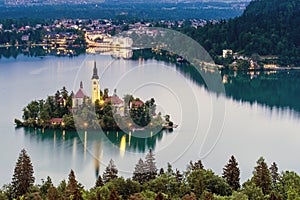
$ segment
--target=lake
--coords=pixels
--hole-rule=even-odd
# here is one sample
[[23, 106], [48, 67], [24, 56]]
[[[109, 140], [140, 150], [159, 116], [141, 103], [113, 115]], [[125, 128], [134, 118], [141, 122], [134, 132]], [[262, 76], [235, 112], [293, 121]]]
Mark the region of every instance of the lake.
[[[239, 163], [242, 182], [251, 177], [254, 165], [260, 156], [264, 156], [269, 164], [275, 160], [281, 170], [293, 170], [300, 173], [300, 166], [295, 158], [300, 149], [299, 119], [300, 105], [300, 73], [296, 71], [286, 72], [214, 72], [206, 71], [202, 74], [218, 76], [224, 85], [226, 93], [221, 94], [206, 89], [211, 87], [189, 74], [190, 70], [184, 66], [175, 66], [169, 63], [152, 60], [132, 60], [114, 59], [110, 56], [98, 55], [81, 55], [73, 58], [48, 56], [44, 57], [31, 57], [19, 56], [15, 58], [1, 58], [0, 63], [0, 129], [1, 141], [0, 185], [10, 182], [18, 155], [23, 147], [27, 150], [32, 160], [37, 184], [49, 175], [56, 185], [63, 179], [67, 179], [70, 169], [74, 170], [78, 180], [87, 188], [93, 187], [98, 174], [102, 174], [110, 158], [114, 160], [121, 176], [130, 177], [139, 158], [144, 158], [149, 149], [153, 149], [156, 156], [157, 168], [167, 167], [167, 162], [171, 163], [175, 169], [185, 170], [189, 161], [201, 159], [205, 167], [212, 169], [221, 176], [224, 165], [232, 154], [236, 157]], [[95, 60], [100, 74], [100, 89], [109, 88], [111, 95], [117, 88], [117, 95], [122, 98], [126, 94], [131, 94], [144, 100], [154, 97], [157, 105], [157, 110], [165, 114], [170, 114], [172, 121], [180, 126], [173, 131], [121, 133], [123, 132], [85, 131], [74, 132], [70, 131], [38, 130], [20, 128], [16, 129], [13, 122], [15, 118], [22, 118], [22, 109], [32, 100], [46, 99], [47, 95], [52, 95], [64, 86], [70, 91], [77, 92], [81, 80], [87, 94], [91, 94], [91, 77]]]

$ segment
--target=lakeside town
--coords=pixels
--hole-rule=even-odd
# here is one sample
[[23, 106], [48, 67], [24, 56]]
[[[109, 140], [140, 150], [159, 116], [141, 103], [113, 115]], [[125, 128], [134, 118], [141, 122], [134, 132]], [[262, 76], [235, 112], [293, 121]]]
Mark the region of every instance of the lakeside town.
[[[124, 37], [118, 34], [125, 32], [133, 32], [139, 35], [147, 34], [147, 36], [155, 38], [158, 33], [154, 30], [148, 30], [152, 27], [159, 27], [176, 30], [187, 26], [196, 29], [206, 26], [208, 24], [219, 24], [223, 21], [215, 20], [206, 20], [196, 19], [173, 21], [168, 20], [152, 21], [136, 21], [101, 19], [97, 20], [77, 19], [64, 19], [60, 20], [49, 21], [42, 23], [29, 23], [18, 21], [13, 21], [6, 20], [5, 23], [0, 24], [0, 33], [5, 37], [0, 37], [0, 48], [4, 49], [11, 48], [22, 48], [22, 52], [25, 53], [35, 48], [42, 48], [44, 55], [67, 56], [75, 56], [83, 52], [90, 54], [101, 54], [110, 55], [115, 58], [131, 59], [133, 55], [133, 40], [128, 37]], [[261, 56], [257, 54], [251, 56], [247, 56], [229, 49], [223, 49], [222, 54], [214, 58], [216, 65], [219, 69], [244, 70], [252, 71], [263, 70], [298, 70], [300, 68], [296, 66], [280, 66], [277, 62], [278, 56], [273, 55]], [[177, 55], [177, 60], [182, 62], [181, 55]], [[156, 51], [156, 49], [151, 50]]]

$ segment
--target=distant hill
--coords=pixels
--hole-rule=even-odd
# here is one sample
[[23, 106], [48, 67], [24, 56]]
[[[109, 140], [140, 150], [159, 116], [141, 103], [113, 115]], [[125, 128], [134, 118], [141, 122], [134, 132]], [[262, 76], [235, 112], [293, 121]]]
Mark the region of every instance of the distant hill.
[[253, 0], [247, 7], [243, 14], [239, 17], [227, 21], [223, 21], [219, 24], [215, 25], [210, 24], [202, 28], [195, 30], [185, 30], [185, 32], [198, 41], [213, 55], [221, 54], [222, 49], [232, 49], [236, 52], [240, 52], [249, 56], [253, 54], [266, 55], [279, 55], [279, 64], [286, 65], [292, 64], [300, 66], [300, 0]]
[[[134, 0], [131, 2], [128, 0], [107, 1], [103, 2], [102, 0], [97, 1], [93, 0], [84, 1], [78, 0], [62, 0], [58, 1], [52, 0], [24, 0], [20, 1], [12, 0], [7, 0], [5, 5], [0, 5], [0, 18], [41, 18], [45, 19], [70, 18], [90, 18], [94, 19], [105, 18], [114, 18], [120, 14], [139, 19], [152, 19], [177, 20], [193, 18], [210, 19], [226, 19], [238, 16], [242, 14], [245, 7], [248, 3], [244, 3], [204, 2], [176, 3], [154, 3], [158, 0], [151, 1], [141, 0]], [[87, 3], [92, 1], [97, 3]]]

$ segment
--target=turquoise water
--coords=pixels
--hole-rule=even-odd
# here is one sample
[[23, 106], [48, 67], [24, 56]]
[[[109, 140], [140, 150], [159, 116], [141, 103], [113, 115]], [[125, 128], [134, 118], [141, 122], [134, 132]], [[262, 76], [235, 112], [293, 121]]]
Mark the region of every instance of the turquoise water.
[[[300, 150], [300, 125], [299, 121], [300, 101], [300, 84], [298, 80], [300, 74], [296, 72], [262, 73], [258, 74], [236, 73], [220, 73], [220, 78], [225, 84], [226, 94], [216, 94], [206, 89], [203, 84], [183, 74], [188, 70], [181, 70], [169, 64], [152, 60], [147, 61], [115, 60], [109, 56], [93, 55], [82, 55], [74, 58], [58, 57], [43, 57], [29, 58], [20, 56], [16, 59], [0, 59], [0, 133], [1, 137], [0, 144], [1, 151], [0, 180], [1, 185], [10, 182], [16, 160], [21, 149], [25, 148], [31, 156], [37, 184], [50, 175], [56, 185], [68, 176], [70, 169], [74, 170], [79, 181], [88, 188], [93, 186], [98, 174], [102, 174], [107, 162], [112, 158], [117, 166], [121, 175], [130, 177], [138, 158], [143, 158], [149, 149], [154, 150], [158, 167], [165, 167], [168, 161], [175, 167], [183, 171], [190, 160], [202, 159], [206, 168], [211, 168], [219, 174], [231, 155], [235, 155], [240, 164], [242, 180], [249, 179], [256, 161], [260, 156], [264, 156], [269, 164], [276, 160], [281, 170], [294, 170], [300, 173], [300, 167], [294, 158]], [[144, 100], [154, 97], [156, 101], [158, 110], [165, 114], [170, 114], [172, 119], [179, 127], [172, 132], [131, 132], [133, 133], [93, 131], [68, 132], [49, 130], [16, 129], [13, 123], [14, 118], [21, 118], [24, 106], [32, 100], [45, 98], [65, 86], [70, 91], [76, 92], [79, 87], [79, 82], [83, 80], [85, 92], [91, 94], [91, 76], [94, 60], [96, 60], [99, 71], [101, 88], [109, 88], [111, 95], [115, 87], [120, 98], [129, 93]]]

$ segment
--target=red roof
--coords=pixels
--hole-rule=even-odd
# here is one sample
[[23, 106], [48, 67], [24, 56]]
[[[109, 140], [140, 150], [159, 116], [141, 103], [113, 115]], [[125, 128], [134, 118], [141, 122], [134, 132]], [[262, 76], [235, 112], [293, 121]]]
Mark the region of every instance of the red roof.
[[113, 95], [115, 96], [110, 96], [105, 99], [106, 104], [107, 103], [110, 102], [115, 105], [119, 104], [123, 104], [125, 102], [119, 98], [120, 97]]
[[85, 98], [86, 96], [82, 88], [81, 87], [75, 95], [74, 98]]
[[139, 107], [143, 105], [145, 103], [143, 101], [139, 100], [137, 101], [132, 101], [132, 105], [135, 107]]
[[59, 123], [59, 124], [63, 122], [62, 118], [52, 118], [51, 120], [50, 118], [50, 123]]

